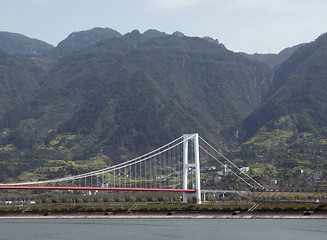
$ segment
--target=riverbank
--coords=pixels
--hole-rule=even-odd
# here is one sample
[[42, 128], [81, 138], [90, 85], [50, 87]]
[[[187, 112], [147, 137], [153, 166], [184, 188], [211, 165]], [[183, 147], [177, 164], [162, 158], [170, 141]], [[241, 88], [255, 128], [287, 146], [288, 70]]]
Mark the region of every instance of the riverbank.
[[207, 205], [185, 204], [133, 204], [111, 205], [105, 204], [99, 205], [75, 204], [61, 205], [55, 204], [32, 206], [0, 206], [0, 218], [219, 218], [223, 219], [234, 218], [242, 218], [246, 219], [255, 218], [267, 218], [288, 219], [297, 218], [295, 219], [306, 218], [327, 219], [327, 204], [313, 204], [303, 203], [281, 204], [262, 203], [260, 204], [243, 204]]
[[171, 214], [167, 213], [157, 214], [145, 214], [141, 213], [133, 214], [109, 214], [107, 215], [102, 213], [94, 214], [87, 214], [83, 213], [79, 214], [19, 214], [14, 214], [0, 215], [0, 219], [170, 219], [174, 218], [187, 219], [327, 219], [327, 213], [314, 213], [310, 214], [300, 213], [283, 212], [269, 213], [253, 213], [245, 212], [236, 214], [232, 213], [179, 213]]

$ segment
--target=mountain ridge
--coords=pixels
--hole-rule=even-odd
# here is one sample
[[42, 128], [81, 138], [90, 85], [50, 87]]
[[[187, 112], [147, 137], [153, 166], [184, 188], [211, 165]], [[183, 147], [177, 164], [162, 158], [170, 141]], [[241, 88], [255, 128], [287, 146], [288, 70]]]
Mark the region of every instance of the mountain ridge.
[[1, 50], [10, 54], [27, 54], [40, 55], [54, 48], [53, 46], [47, 43], [37, 39], [30, 38], [18, 33], [13, 33], [0, 31], [0, 50]]
[[286, 60], [299, 48], [307, 44], [305, 43], [301, 43], [303, 44], [298, 44], [294, 46], [285, 48], [283, 50], [276, 54], [262, 54], [254, 53], [256, 54], [251, 54], [241, 53], [243, 54], [247, 57], [253, 60], [263, 62], [267, 64], [268, 66], [274, 70], [278, 69], [279, 66]]

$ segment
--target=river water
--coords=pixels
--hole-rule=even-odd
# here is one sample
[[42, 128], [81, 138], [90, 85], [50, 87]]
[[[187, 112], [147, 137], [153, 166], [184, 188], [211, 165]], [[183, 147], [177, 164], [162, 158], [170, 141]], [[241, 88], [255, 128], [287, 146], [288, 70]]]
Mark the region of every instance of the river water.
[[251, 240], [327, 240], [327, 219], [0, 219], [0, 240], [46, 240], [50, 239], [55, 240], [95, 240], [99, 239], [122, 240], [164, 240], [168, 239], [189, 240], [228, 240], [232, 239]]

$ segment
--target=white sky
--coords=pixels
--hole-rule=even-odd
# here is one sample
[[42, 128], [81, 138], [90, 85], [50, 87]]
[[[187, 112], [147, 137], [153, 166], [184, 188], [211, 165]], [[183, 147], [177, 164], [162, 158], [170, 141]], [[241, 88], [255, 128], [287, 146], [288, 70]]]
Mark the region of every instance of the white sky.
[[4, 31], [20, 33], [29, 37], [42, 40], [55, 46], [72, 32], [86, 30], [96, 27], [108, 27], [116, 30], [123, 34], [137, 29], [141, 32], [151, 29], [156, 29], [170, 34], [177, 30], [188, 36], [196, 36], [200, 37], [207, 36], [217, 39], [232, 51], [252, 53], [277, 53], [283, 49], [300, 43], [313, 41], [321, 34], [327, 32], [327, 0], [0, 0], [0, 31]]

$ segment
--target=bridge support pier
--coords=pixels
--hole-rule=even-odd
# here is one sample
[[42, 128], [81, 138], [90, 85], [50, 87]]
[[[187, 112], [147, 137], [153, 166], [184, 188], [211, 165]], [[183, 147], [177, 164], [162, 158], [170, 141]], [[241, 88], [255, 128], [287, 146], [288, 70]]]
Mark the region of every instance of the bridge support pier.
[[[198, 133], [194, 133], [196, 134], [186, 134], [182, 137], [184, 137], [183, 150], [183, 189], [186, 190], [188, 189], [188, 175], [190, 169], [194, 169], [195, 175], [195, 183], [192, 183], [193, 188], [195, 187], [196, 192], [194, 193], [183, 192], [183, 203], [187, 203], [187, 197], [190, 196], [196, 196], [196, 202], [197, 204], [201, 204], [201, 192], [200, 171], [199, 150], [199, 142]], [[195, 161], [190, 163], [189, 158], [189, 152], [192, 154], [191, 159], [195, 159], [193, 160]], [[192, 141], [193, 143], [193, 149], [189, 149], [189, 142]]]

